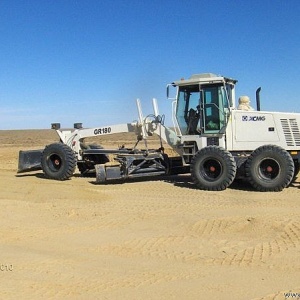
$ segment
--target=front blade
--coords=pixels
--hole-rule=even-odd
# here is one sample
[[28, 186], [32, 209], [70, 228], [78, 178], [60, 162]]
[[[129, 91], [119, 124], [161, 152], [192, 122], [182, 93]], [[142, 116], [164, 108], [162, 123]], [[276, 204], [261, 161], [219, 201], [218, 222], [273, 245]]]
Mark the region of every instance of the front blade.
[[34, 171], [38, 170], [42, 170], [41, 162], [42, 152], [43, 154], [43, 149], [41, 149], [39, 150], [19, 151], [19, 155], [18, 170], [17, 172], [20, 173]]

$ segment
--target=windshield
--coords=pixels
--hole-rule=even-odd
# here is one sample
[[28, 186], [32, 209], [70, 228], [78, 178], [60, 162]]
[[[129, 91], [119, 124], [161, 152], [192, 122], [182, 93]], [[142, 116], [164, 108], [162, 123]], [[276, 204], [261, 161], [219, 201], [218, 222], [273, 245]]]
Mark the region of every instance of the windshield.
[[192, 135], [206, 133], [217, 133], [226, 125], [229, 109], [228, 96], [230, 90], [229, 87], [221, 85], [213, 85], [201, 86], [201, 91], [198, 84], [191, 86], [183, 86], [179, 87], [177, 102], [176, 116], [182, 135]]

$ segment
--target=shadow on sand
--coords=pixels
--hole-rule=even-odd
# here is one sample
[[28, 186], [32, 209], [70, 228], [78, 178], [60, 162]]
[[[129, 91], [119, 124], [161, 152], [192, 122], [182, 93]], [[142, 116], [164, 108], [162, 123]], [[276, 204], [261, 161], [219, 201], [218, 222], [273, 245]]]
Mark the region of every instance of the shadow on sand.
[[[186, 188], [196, 190], [198, 189], [196, 185], [193, 182], [191, 177], [189, 173], [186, 174], [170, 175], [151, 176], [136, 178], [131, 178], [124, 180], [113, 180], [106, 183], [101, 183], [101, 185], [124, 184], [133, 184], [138, 182], [157, 181], [162, 181], [173, 185], [177, 187]], [[256, 190], [247, 182], [243, 180], [237, 179], [227, 188], [233, 190], [238, 190], [250, 192], [256, 192]], [[17, 174], [14, 176], [18, 178], [29, 177], [35, 177], [40, 179], [49, 180], [45, 177], [43, 173], [36, 173], [31, 173], [22, 174]], [[89, 183], [94, 185], [98, 185], [95, 180], [95, 174], [88, 174], [84, 176], [80, 174], [74, 174], [73, 177], [78, 178], [90, 178], [94, 181], [88, 181]], [[300, 181], [295, 181], [290, 184], [290, 188], [296, 188], [300, 189]]]

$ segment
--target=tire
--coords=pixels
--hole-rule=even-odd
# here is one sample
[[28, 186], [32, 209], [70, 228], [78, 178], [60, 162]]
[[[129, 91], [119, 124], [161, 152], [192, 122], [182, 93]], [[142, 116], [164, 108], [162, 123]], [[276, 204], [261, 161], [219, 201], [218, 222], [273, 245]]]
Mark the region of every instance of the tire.
[[234, 159], [231, 153], [222, 148], [218, 146], [208, 146], [198, 151], [191, 161], [191, 172], [192, 178], [197, 187], [203, 190], [215, 191], [219, 191], [224, 190], [232, 183], [235, 178], [237, 167]]
[[75, 170], [76, 166], [76, 158], [74, 153], [72, 149], [68, 146], [62, 143], [55, 143], [47, 146], [44, 150], [42, 156], [42, 169], [47, 179], [62, 180], [66, 180], [70, 178], [73, 174]]
[[294, 174], [294, 164], [293, 160], [291, 156], [287, 151], [280, 147], [275, 145], [265, 145], [258, 148], [254, 151], [252, 153], [247, 160], [245, 166], [245, 172], [246, 178], [255, 189], [259, 191], [266, 192], [275, 192], [280, 191], [289, 185], [293, 178]]

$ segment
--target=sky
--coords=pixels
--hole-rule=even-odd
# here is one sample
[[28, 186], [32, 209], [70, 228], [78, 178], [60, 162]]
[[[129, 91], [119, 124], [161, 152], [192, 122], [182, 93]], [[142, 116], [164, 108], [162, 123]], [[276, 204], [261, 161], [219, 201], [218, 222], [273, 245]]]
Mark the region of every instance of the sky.
[[82, 122], [84, 127], [95, 127], [132, 122], [138, 118], [136, 103], [138, 97], [141, 101], [144, 115], [152, 113], [152, 97], [157, 99], [160, 113], [166, 116], [166, 125], [171, 125], [171, 101], [166, 98], [166, 85], [182, 78], [189, 78], [192, 74], [209, 72], [237, 79], [236, 96], [249, 95], [254, 106], [256, 88], [261, 87], [261, 109], [269, 111], [300, 112], [299, 98], [300, 60], [300, 0], [294, 0], [117, 0], [0, 0], [0, 130], [15, 129], [48, 129], [51, 123], [60, 122], [62, 127], [72, 127], [74, 122]]

